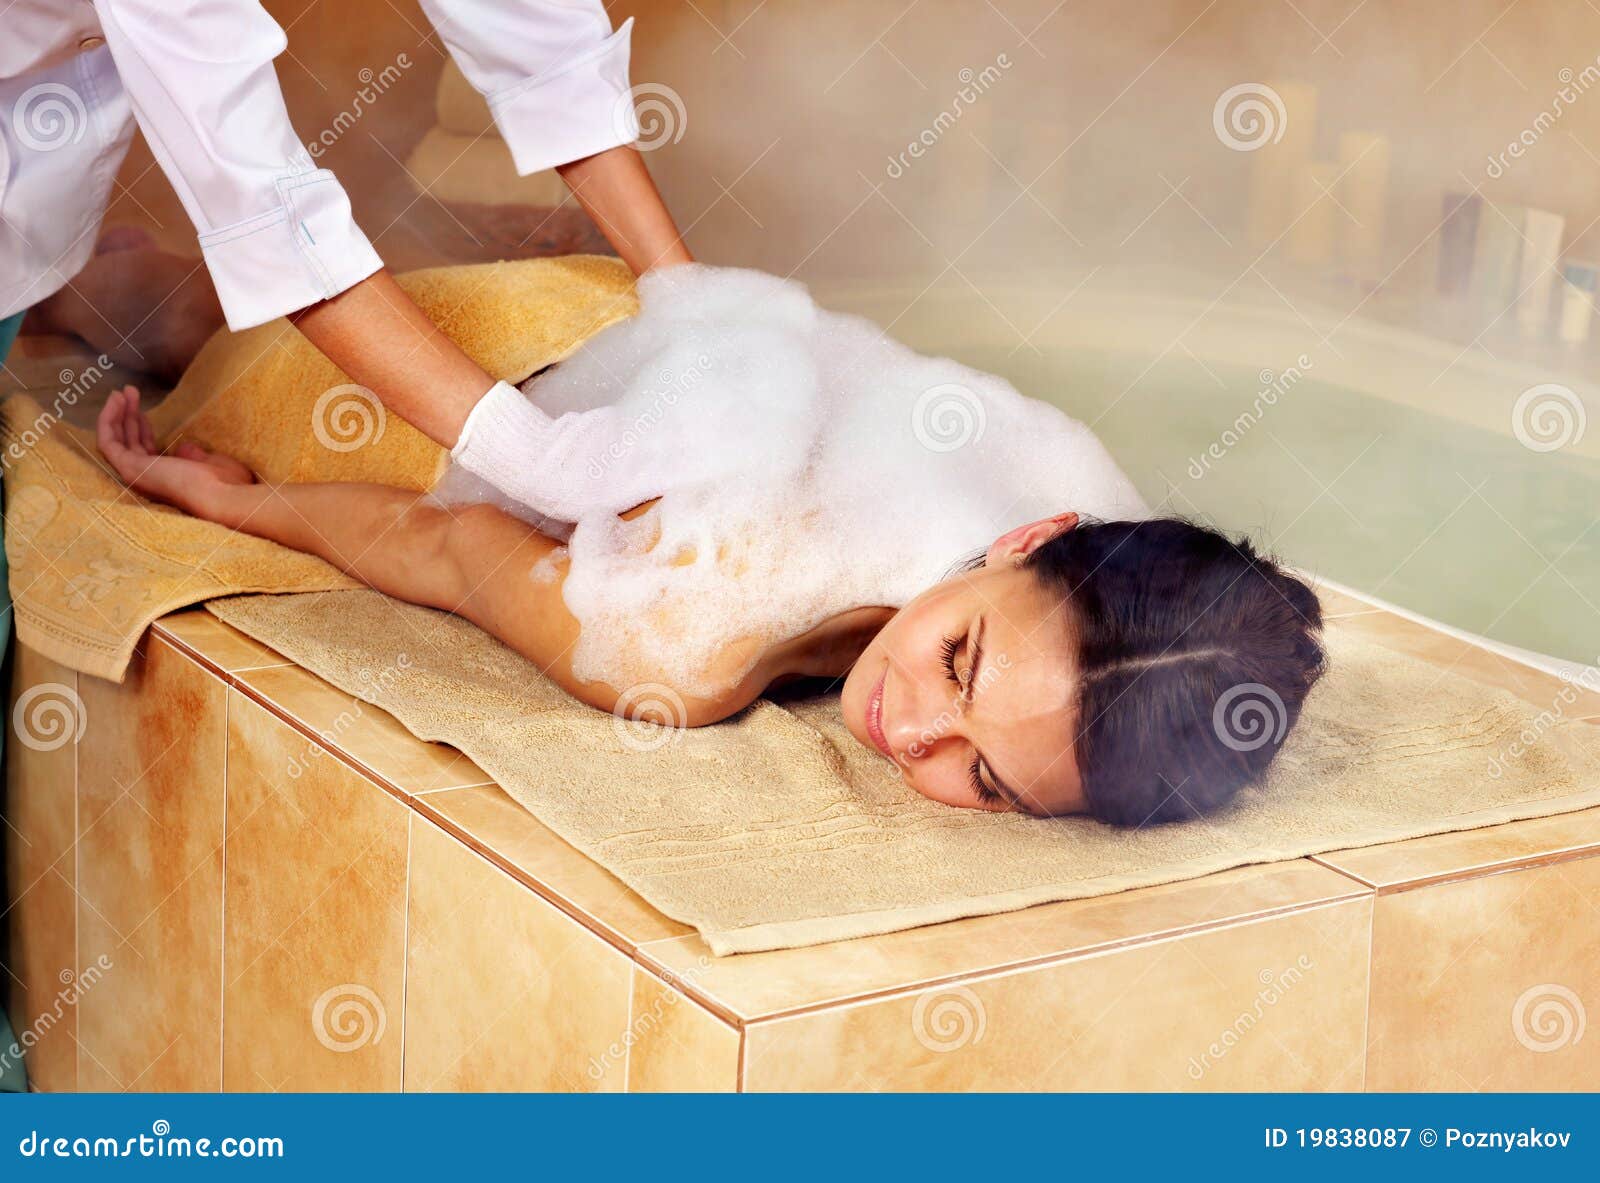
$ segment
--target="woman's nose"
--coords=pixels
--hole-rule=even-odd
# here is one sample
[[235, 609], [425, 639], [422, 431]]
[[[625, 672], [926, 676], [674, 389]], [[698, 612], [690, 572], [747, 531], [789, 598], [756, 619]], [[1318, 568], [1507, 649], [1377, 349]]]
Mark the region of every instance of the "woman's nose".
[[937, 689], [930, 689], [920, 680], [909, 678], [904, 680], [905, 688], [901, 702], [888, 704], [893, 712], [886, 720], [885, 736], [898, 761], [904, 765], [923, 759], [937, 750], [946, 739], [958, 733], [961, 719], [960, 700], [954, 689], [941, 680]]

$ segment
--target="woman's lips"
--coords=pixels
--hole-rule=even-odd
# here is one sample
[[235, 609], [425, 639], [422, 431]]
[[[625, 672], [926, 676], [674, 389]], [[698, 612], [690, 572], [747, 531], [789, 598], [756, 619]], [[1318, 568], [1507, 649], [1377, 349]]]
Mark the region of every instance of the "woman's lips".
[[885, 757], [893, 759], [893, 755], [886, 738], [883, 726], [883, 701], [887, 671], [885, 671], [871, 692], [865, 710], [865, 726], [871, 740]]

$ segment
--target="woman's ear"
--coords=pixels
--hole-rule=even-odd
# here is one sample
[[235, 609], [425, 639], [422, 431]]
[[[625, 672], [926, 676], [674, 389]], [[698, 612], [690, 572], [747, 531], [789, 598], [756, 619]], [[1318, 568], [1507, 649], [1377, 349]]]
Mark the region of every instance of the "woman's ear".
[[1066, 512], [1012, 529], [992, 543], [986, 554], [984, 565], [994, 567], [1006, 563], [1019, 563], [1041, 545], [1060, 534], [1075, 528], [1079, 522], [1079, 515], [1074, 512]]

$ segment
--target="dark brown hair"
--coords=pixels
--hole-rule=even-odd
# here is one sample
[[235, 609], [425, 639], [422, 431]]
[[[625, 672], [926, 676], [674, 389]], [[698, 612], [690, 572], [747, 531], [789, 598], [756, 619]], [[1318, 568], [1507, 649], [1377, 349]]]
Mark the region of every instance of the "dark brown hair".
[[1204, 815], [1228, 803], [1241, 788], [1260, 779], [1299, 717], [1303, 702], [1324, 669], [1321, 607], [1312, 589], [1248, 543], [1176, 517], [1145, 520], [1082, 523], [1033, 550], [1024, 565], [1067, 604], [1079, 660], [1074, 752], [1093, 816], [1112, 824], [1135, 826]]

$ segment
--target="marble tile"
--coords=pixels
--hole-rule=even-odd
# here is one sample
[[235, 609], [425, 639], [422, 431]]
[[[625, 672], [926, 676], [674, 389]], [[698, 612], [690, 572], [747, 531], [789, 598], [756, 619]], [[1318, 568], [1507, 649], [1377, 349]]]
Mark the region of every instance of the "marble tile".
[[489, 776], [463, 754], [447, 745], [428, 743], [417, 738], [387, 712], [347, 694], [297, 665], [241, 671], [236, 677], [248, 693], [273, 704], [276, 709], [317, 734], [379, 780], [405, 795], [490, 782]]
[[642, 943], [692, 933], [694, 929], [663, 916], [603, 867], [568, 844], [496, 785], [428, 793], [414, 801], [417, 809], [564, 908], [620, 947], [630, 950]]
[[325, 753], [277, 717], [235, 690], [229, 693], [223, 1055], [224, 1087], [234, 1091], [396, 1091], [401, 1085], [408, 811], [404, 803]]
[[0, 927], [8, 929], [9, 948], [0, 953], [9, 1016], [20, 1044], [0, 1046], [0, 1057], [23, 1051], [31, 1086], [45, 1092], [69, 1092], [77, 1087], [77, 993], [97, 983], [98, 969], [80, 983], [76, 957], [75, 848], [75, 736], [83, 716], [77, 673], [19, 645], [13, 659], [11, 696], [5, 740], [6, 791], [4, 821], [7, 914]]
[[288, 658], [223, 622], [202, 608], [190, 608], [173, 613], [156, 621], [151, 630], [181, 649], [189, 651], [201, 661], [215, 667], [225, 673], [234, 673], [250, 669], [291, 664]]
[[1370, 894], [1370, 889], [1306, 859], [1239, 868], [1187, 881], [906, 930], [860, 940], [715, 958], [698, 934], [642, 945], [640, 957], [689, 982], [694, 992], [735, 1019], [749, 1020], [943, 979], [1109, 948], [1324, 902]]
[[652, 973], [635, 966], [630, 1027], [634, 1039], [628, 1050], [627, 1082], [629, 1092], [733, 1092], [739, 1087], [740, 1032]]
[[1600, 807], [1580, 811], [1367, 847], [1315, 855], [1315, 860], [1382, 890], [1439, 878], [1467, 876], [1528, 863], [1571, 857], [1584, 851], [1600, 849]]
[[432, 823], [418, 817], [413, 821], [405, 1030], [405, 1086], [408, 1091], [620, 1091], [625, 1087], [630, 1026], [629, 1002], [632, 964], [626, 956]]
[[159, 638], [149, 638], [122, 685], [84, 676], [78, 683], [86, 720], [78, 761], [78, 924], [80, 966], [102, 965], [104, 976], [79, 1000], [79, 1087], [84, 1090], [213, 1091], [220, 1085], [223, 824], [226, 687], [220, 680]]
[[1367, 1086], [1371, 1090], [1535, 1091], [1595, 1089], [1600, 1082], [1600, 1039], [1583, 1029], [1600, 1016], [1600, 855], [1382, 895], [1376, 900]]
[[1308, 1090], [1361, 1089], [1371, 896], [1001, 974], [974, 978], [750, 1025], [745, 1032], [743, 1083], [746, 1091], [791, 1090]]

